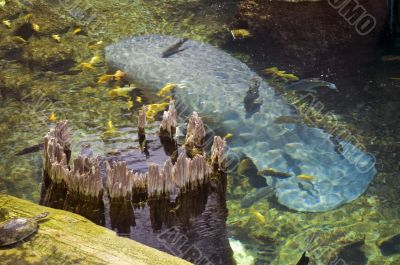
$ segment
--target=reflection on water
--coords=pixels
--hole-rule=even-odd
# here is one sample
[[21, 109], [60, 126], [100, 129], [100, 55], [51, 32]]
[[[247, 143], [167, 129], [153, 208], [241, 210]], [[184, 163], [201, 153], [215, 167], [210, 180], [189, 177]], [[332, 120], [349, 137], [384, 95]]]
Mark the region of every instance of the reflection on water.
[[[27, 43], [15, 38], [13, 31], [1, 26], [0, 34], [0, 191], [33, 201], [39, 201], [42, 172], [41, 151], [16, 156], [19, 151], [43, 142], [43, 136], [55, 123], [48, 118], [53, 112], [58, 120], [69, 119], [73, 131], [72, 150], [80, 151], [82, 145], [90, 144], [95, 154], [118, 154], [128, 156], [130, 147], [137, 144], [136, 116], [142, 104], [158, 102], [158, 97], [139, 85], [126, 96], [111, 98], [108, 91], [118, 84], [113, 82], [98, 84], [98, 78], [105, 73], [112, 74], [114, 69], [109, 69], [102, 60], [93, 64], [93, 68], [84, 66], [96, 56], [103, 57], [103, 44], [98, 42], [110, 43], [127, 36], [151, 33], [180, 35], [219, 45], [250, 65], [256, 70], [271, 66], [272, 62], [260, 61], [245, 42], [232, 42], [227, 28], [238, 1], [115, 1], [111, 2], [91, 0], [90, 4], [92, 8], [82, 17], [68, 5], [60, 6], [57, 1], [46, 1], [50, 5], [31, 10], [30, 6], [10, 4], [4, 14], [0, 13], [0, 19], [10, 19], [25, 35]], [[378, 174], [365, 194], [355, 201], [333, 211], [317, 214], [294, 212], [282, 207], [272, 195], [256, 200], [250, 208], [240, 207], [241, 199], [254, 190], [249, 183], [247, 176], [234, 173], [228, 176], [228, 205], [229, 213], [227, 224], [230, 237], [241, 242], [246, 255], [253, 256], [257, 264], [287, 264], [299, 258], [304, 248], [308, 248], [311, 255], [327, 261], [332, 260], [330, 249], [346, 261], [352, 248], [357, 248], [359, 259], [349, 260], [347, 264], [365, 264], [365, 257], [383, 263], [396, 264], [399, 251], [395, 235], [400, 223], [398, 188], [399, 181], [396, 175], [399, 170], [400, 139], [398, 111], [400, 98], [399, 91], [398, 61], [381, 63], [360, 69], [349, 69], [336, 76], [334, 71], [328, 78], [340, 88], [338, 93], [322, 90], [317, 93], [318, 99], [324, 103], [327, 112], [332, 112], [342, 127], [350, 131], [365, 148], [377, 158]], [[42, 34], [28, 34], [22, 16], [32, 12], [36, 23], [40, 25]], [[105, 19], [106, 23], [100, 23], [92, 30], [86, 30], [83, 24], [91, 14], [96, 14], [98, 20]], [[267, 80], [281, 93], [283, 83], [278, 80]], [[145, 224], [136, 224], [136, 231], [148, 229]], [[62, 38], [60, 44], [49, 36], [57, 34]], [[376, 245], [377, 239], [387, 239], [381, 244], [382, 252]], [[110, 120], [115, 130], [112, 134], [108, 134]], [[135, 215], [149, 214], [140, 209]], [[83, 29], [81, 33], [73, 33], [78, 27]], [[65, 17], [58, 16], [52, 11], [63, 13]], [[290, 100], [291, 94], [285, 96]]]

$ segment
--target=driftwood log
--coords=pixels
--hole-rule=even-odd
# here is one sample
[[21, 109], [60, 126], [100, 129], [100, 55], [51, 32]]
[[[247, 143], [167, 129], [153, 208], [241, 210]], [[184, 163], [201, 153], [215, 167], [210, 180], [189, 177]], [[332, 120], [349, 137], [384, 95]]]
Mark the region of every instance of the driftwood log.
[[[41, 203], [45, 205], [78, 213], [123, 235], [140, 242], [183, 258], [196, 264], [234, 264], [225, 226], [227, 215], [225, 196], [226, 187], [225, 162], [225, 141], [219, 137], [215, 137], [211, 152], [211, 157], [207, 158], [203, 149], [205, 138], [204, 124], [198, 114], [194, 112], [189, 120], [185, 144], [185, 148], [177, 146], [173, 137], [177, 123], [176, 111], [172, 101], [161, 124], [158, 142], [159, 148], [147, 149], [146, 159], [151, 159], [155, 150], [165, 151], [160, 157], [164, 157], [164, 162], [131, 163], [129, 156], [119, 157], [89, 157], [82, 155], [74, 159], [71, 165], [68, 135], [68, 122], [61, 122], [45, 136], [43, 165], [44, 169], [44, 185]], [[146, 140], [144, 110], [142, 111], [139, 126], [139, 134]], [[168, 152], [164, 142], [174, 145], [174, 155]], [[141, 155], [132, 153], [133, 162]], [[144, 152], [140, 145], [136, 152]]]
[[4, 248], [0, 249], [0, 263], [9, 265], [14, 264], [46, 264], [50, 265], [67, 264], [99, 264], [110, 265], [108, 264], [129, 265], [165, 265], [169, 264], [184, 265], [189, 265], [190, 263], [139, 243], [129, 239], [117, 236], [113, 231], [97, 225], [79, 215], [65, 211], [49, 208], [7, 195], [0, 195], [0, 222], [16, 217], [31, 217], [39, 214], [43, 212], [49, 212], [49, 216], [40, 223], [38, 232], [13, 248]]

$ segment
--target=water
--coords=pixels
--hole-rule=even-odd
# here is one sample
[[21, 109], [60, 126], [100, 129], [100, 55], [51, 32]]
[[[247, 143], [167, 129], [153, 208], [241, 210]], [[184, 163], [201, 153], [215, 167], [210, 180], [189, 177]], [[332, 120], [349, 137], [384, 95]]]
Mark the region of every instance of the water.
[[[136, 119], [137, 112], [142, 103], [135, 101], [138, 95], [145, 104], [159, 101], [152, 90], [142, 84], [129, 95], [135, 105], [128, 110], [128, 97], [111, 98], [108, 94], [113, 85], [97, 84], [98, 76], [111, 71], [103, 61], [94, 66], [94, 70], [82, 69], [80, 63], [90, 61], [96, 54], [103, 58], [105, 45], [132, 35], [154, 34], [173, 35], [190, 38], [218, 46], [248, 65], [254, 71], [262, 75], [260, 69], [277, 65], [288, 72], [296, 68], [282, 57], [281, 61], [265, 61], [254, 47], [263, 43], [233, 42], [227, 29], [236, 7], [236, 1], [170, 1], [89, 1], [91, 9], [72, 9], [70, 4], [61, 5], [56, 1], [48, 1], [48, 6], [32, 8], [21, 1], [18, 7], [9, 3], [1, 10], [0, 19], [8, 19], [18, 24], [24, 14], [33, 13], [34, 22], [41, 26], [40, 34], [34, 32], [26, 44], [9, 39], [12, 35], [7, 27], [1, 25], [0, 80], [0, 191], [37, 202], [40, 195], [41, 169], [41, 153], [37, 152], [20, 156], [14, 155], [25, 148], [42, 142], [45, 134], [55, 123], [47, 118], [54, 112], [59, 120], [68, 119], [74, 132], [73, 150], [79, 151], [82, 144], [90, 143], [95, 152], [101, 154], [125, 149], [137, 142]], [[339, 93], [323, 90], [317, 92], [317, 97], [325, 106], [324, 113], [332, 113], [327, 117], [338, 117], [338, 130], [348, 130], [353, 137], [351, 141], [358, 143], [377, 158], [376, 168], [378, 172], [366, 192], [356, 200], [334, 210], [321, 213], [312, 213], [292, 211], [283, 206], [273, 197], [258, 200], [249, 208], [240, 207], [241, 198], [255, 189], [249, 185], [248, 178], [232, 173], [228, 178], [228, 232], [234, 246], [238, 244], [236, 256], [245, 255], [242, 259], [257, 264], [294, 264], [305, 248], [309, 249], [310, 256], [331, 262], [336, 254], [350, 264], [365, 264], [365, 259], [382, 264], [398, 264], [400, 260], [395, 242], [389, 255], [383, 255], [375, 241], [399, 234], [400, 215], [398, 203], [400, 136], [399, 115], [399, 80], [390, 78], [399, 77], [398, 62], [377, 62], [361, 68], [336, 69], [334, 64], [327, 77], [326, 69], [311, 72], [306, 69], [300, 70], [300, 77], [317, 76], [321, 74], [339, 87]], [[282, 82], [263, 76], [268, 83], [279, 93], [283, 94]], [[329, 119], [321, 119], [310, 123], [323, 129], [329, 128]], [[110, 136], [106, 133], [110, 119], [118, 132]], [[289, 102], [295, 101], [296, 95], [282, 95]], [[61, 44], [51, 38], [51, 34], [60, 34]], [[71, 32], [79, 27], [84, 30], [76, 36]], [[101, 40], [105, 43], [94, 47], [88, 47]], [[349, 255], [349, 249], [354, 248], [355, 256]], [[97, 15], [94, 20], [90, 21], [91, 15]], [[58, 11], [62, 16], [52, 14]]]

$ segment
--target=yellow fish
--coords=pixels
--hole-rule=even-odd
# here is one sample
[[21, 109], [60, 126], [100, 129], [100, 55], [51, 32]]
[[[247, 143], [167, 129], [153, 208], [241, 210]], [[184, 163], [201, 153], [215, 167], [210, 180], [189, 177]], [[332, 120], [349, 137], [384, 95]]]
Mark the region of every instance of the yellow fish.
[[168, 83], [162, 88], [161, 88], [157, 94], [157, 96], [162, 97], [164, 97], [168, 95], [177, 85], [172, 83]]
[[48, 120], [53, 122], [57, 121], [57, 117], [55, 113], [53, 111], [48, 118]]
[[33, 14], [30, 13], [22, 17], [23, 20], [28, 23], [33, 17]]
[[98, 64], [102, 62], [102, 60], [101, 56], [97, 55], [93, 56], [90, 60], [89, 63], [93, 65], [96, 64]]
[[31, 23], [32, 28], [35, 32], [39, 32], [40, 30], [40, 26], [39, 25], [35, 23]]
[[250, 37], [251, 35], [249, 31], [245, 29], [234, 29], [230, 31], [233, 38], [236, 39], [242, 39]]
[[155, 120], [155, 116], [160, 112], [164, 110], [165, 108], [169, 106], [169, 104], [168, 102], [164, 102], [164, 103], [153, 104], [147, 105], [146, 113], [146, 117], [149, 121], [153, 121]]
[[59, 43], [61, 42], [61, 37], [57, 34], [52, 35], [50, 36]]
[[223, 138], [227, 140], [228, 139], [232, 138], [233, 136], [233, 134], [229, 133], [227, 134], [223, 137]]
[[102, 41], [99, 41], [95, 42], [95, 43], [88, 46], [90, 49], [95, 49], [102, 45], [104, 42]]
[[141, 103], [142, 102], [142, 98], [139, 96], [137, 96], [136, 99], [137, 102]]
[[100, 76], [98, 80], [98, 84], [106, 83], [112, 80], [114, 80], [114, 75], [111, 75], [105, 74], [101, 76]]
[[299, 79], [298, 77], [293, 74], [289, 74], [284, 71], [279, 70], [277, 67], [270, 67], [272, 68], [267, 68], [262, 71], [266, 74], [267, 74], [271, 75], [274, 78], [279, 78], [285, 81], [298, 81]]
[[260, 224], [264, 224], [266, 221], [264, 216], [259, 212], [254, 209], [250, 209], [250, 213], [255, 217]]
[[120, 80], [125, 76], [125, 72], [121, 71], [122, 70], [118, 70], [113, 74], [115, 75], [113, 75], [116, 81]]
[[130, 86], [124, 87], [116, 86], [115, 88], [109, 91], [109, 96], [112, 97], [117, 97], [119, 96], [128, 97], [128, 93], [136, 88], [135, 86]]
[[130, 98], [127, 102], [128, 110], [130, 110], [134, 105], [134, 103]]
[[27, 41], [21, 37], [19, 36], [14, 36], [13, 39], [14, 40], [17, 42], [22, 43], [26, 43]]
[[297, 178], [301, 180], [308, 181], [312, 181], [316, 179], [316, 177], [314, 176], [302, 174], [300, 175], [298, 175]]
[[105, 133], [112, 133], [116, 131], [116, 129], [113, 124], [112, 120], [109, 120], [107, 123], [107, 129]]
[[75, 35], [81, 32], [82, 31], [81, 28], [76, 28], [73, 32], [74, 36]]
[[95, 69], [92, 65], [92, 64], [84, 62], [80, 64], [81, 67], [86, 70], [95, 70]]
[[2, 24], [6, 26], [7, 28], [11, 29], [12, 27], [10, 20], [2, 20]]

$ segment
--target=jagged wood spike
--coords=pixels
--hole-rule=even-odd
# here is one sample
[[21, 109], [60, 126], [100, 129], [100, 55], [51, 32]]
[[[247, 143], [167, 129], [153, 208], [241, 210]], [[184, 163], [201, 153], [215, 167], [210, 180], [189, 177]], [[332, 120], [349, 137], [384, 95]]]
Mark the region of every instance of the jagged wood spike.
[[145, 105], [143, 105], [143, 106], [140, 112], [139, 111], [138, 120], [138, 127], [139, 135], [145, 135], [146, 117], [147, 106]]
[[147, 175], [147, 180], [148, 196], [151, 197], [156, 195], [160, 195], [163, 193], [164, 189], [164, 183], [161, 175], [159, 170], [159, 166], [156, 164], [151, 164], [150, 163], [149, 168]]
[[165, 134], [172, 138], [175, 133], [176, 128], [177, 124], [177, 112], [175, 108], [174, 100], [170, 100], [168, 111], [164, 111], [162, 121], [160, 125], [160, 135], [165, 135]]
[[214, 136], [214, 139], [213, 144], [211, 148], [211, 163], [220, 170], [226, 170], [226, 162], [227, 162], [225, 150], [226, 148], [226, 140], [221, 138], [220, 136]]
[[123, 198], [131, 200], [132, 193], [134, 182], [134, 174], [128, 171], [125, 161], [117, 161], [119, 162], [114, 161], [112, 167], [106, 160], [106, 168], [107, 178], [106, 185], [109, 196], [114, 199], [117, 198]]
[[202, 148], [204, 144], [205, 134], [205, 130], [204, 125], [202, 120], [197, 113], [198, 112], [193, 112], [189, 119], [187, 127], [187, 131], [185, 141], [185, 145], [190, 149], [197, 148], [201, 149]]

